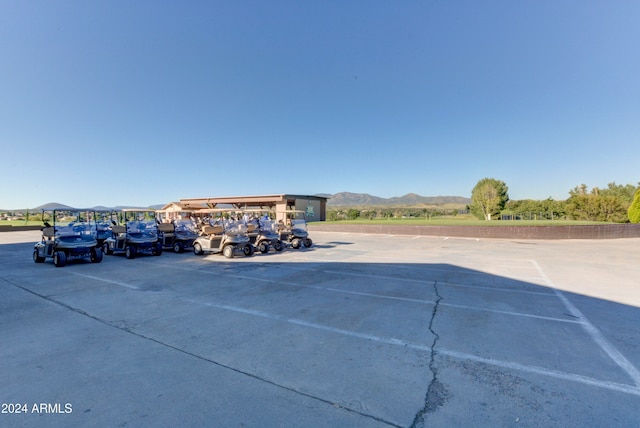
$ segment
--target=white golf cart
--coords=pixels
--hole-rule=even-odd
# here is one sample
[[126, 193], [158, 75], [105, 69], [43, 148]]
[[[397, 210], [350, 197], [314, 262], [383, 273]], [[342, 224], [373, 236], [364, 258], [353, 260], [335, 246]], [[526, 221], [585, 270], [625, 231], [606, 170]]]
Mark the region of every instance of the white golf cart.
[[199, 236], [194, 240], [193, 246], [195, 255], [202, 255], [206, 253], [221, 253], [227, 258], [233, 258], [236, 252], [240, 251], [246, 256], [250, 256], [254, 254], [254, 249], [250, 242], [247, 232], [247, 228], [242, 218], [237, 218], [235, 210], [215, 209], [204, 209], [198, 210], [197, 215], [201, 216]]
[[95, 211], [82, 209], [70, 209], [59, 210], [42, 210], [42, 219], [45, 226], [42, 230], [42, 240], [34, 245], [33, 260], [37, 263], [42, 263], [48, 258], [52, 258], [55, 267], [64, 267], [69, 259], [89, 258], [94, 263], [102, 262], [103, 254], [98, 244]]
[[150, 253], [155, 256], [161, 255], [163, 251], [162, 246], [158, 239], [158, 228], [155, 216], [155, 211], [151, 209], [126, 209], [116, 212], [112, 212], [112, 230], [113, 236], [106, 239], [103, 245], [104, 252], [109, 255], [116, 253], [124, 253], [127, 259], [132, 259], [142, 253]]
[[305, 215], [305, 211], [299, 210], [287, 210], [277, 212], [279, 232], [281, 241], [288, 243], [295, 249], [299, 249], [303, 246], [308, 248], [312, 246], [312, 241], [308, 236], [307, 224]]

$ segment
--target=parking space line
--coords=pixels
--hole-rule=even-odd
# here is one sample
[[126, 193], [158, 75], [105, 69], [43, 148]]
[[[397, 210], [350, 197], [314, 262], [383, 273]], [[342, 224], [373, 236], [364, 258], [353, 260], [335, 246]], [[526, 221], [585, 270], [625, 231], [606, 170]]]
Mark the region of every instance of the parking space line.
[[[436, 304], [434, 301], [404, 297], [393, 296], [348, 290], [331, 287], [316, 286], [258, 277], [228, 273], [223, 273], [222, 275], [232, 278], [271, 283], [281, 285], [320, 290], [367, 297], [430, 305]], [[580, 323], [574, 319], [568, 319], [558, 318], [526, 313], [501, 310], [442, 302], [439, 305], [453, 308], [502, 314], [506, 315], [538, 319], [558, 322], [571, 323]], [[211, 271], [183, 267], [162, 263], [164, 267], [190, 271], [195, 271], [207, 274], [221, 275], [220, 273]], [[549, 296], [551, 293], [542, 293], [522, 291], [522, 293]], [[433, 281], [415, 280], [411, 280], [427, 285], [433, 285]], [[503, 291], [489, 287], [482, 287], [490, 290]], [[395, 278], [386, 278], [390, 280], [399, 280]], [[451, 284], [443, 283], [446, 286]]]
[[628, 374], [637, 386], [640, 386], [640, 371], [619, 351], [612, 344], [608, 342], [604, 336], [584, 315], [553, 283], [546, 275], [534, 259], [532, 262], [542, 277], [553, 290], [559, 299], [570, 313], [575, 317], [581, 321], [580, 323], [584, 329], [595, 342], [600, 346], [602, 350], [606, 352], [615, 363]]
[[[263, 281], [305, 288], [315, 289], [323, 291], [329, 291], [353, 295], [391, 300], [403, 301], [413, 303], [432, 305], [435, 304], [435, 301], [393, 296], [347, 290], [330, 287], [325, 287], [308, 285], [304, 285], [293, 283], [240, 275], [231, 274], [230, 277], [241, 279], [245, 279], [253, 281]], [[486, 308], [464, 305], [441, 302], [438, 305], [462, 309], [480, 311], [531, 318], [570, 323], [578, 323], [578, 321], [571, 319], [565, 319], [518, 312], [506, 311]]]
[[573, 319], [565, 319], [525, 313], [483, 308], [479, 307], [475, 307], [466, 305], [453, 304], [440, 302], [439, 305], [442, 306], [452, 307], [462, 309], [470, 310], [483, 311], [508, 315], [515, 316], [531, 318], [550, 321], [570, 323], [578, 323], [580, 322]]
[[90, 275], [83, 274], [71, 271], [66, 272], [68, 273], [77, 276], [104, 282], [124, 287], [135, 290], [139, 290], [139, 287], [137, 287], [133, 285], [122, 282], [110, 280]]
[[[318, 272], [372, 279], [377, 279], [388, 280], [398, 282], [409, 282], [432, 286], [433, 280], [427, 280], [407, 278], [402, 278], [379, 275], [363, 274], [339, 271], [324, 269], [312, 269], [317, 272]], [[494, 287], [480, 286], [463, 284], [448, 282], [439, 282], [439, 284], [443, 284], [447, 286], [489, 290], [499, 292], [516, 293], [548, 296], [553, 295], [553, 292], [522, 290], [509, 289]], [[301, 272], [309, 270], [286, 266], [278, 266], [279, 269], [286, 269]], [[443, 269], [424, 269], [426, 270], [446, 272], [451, 272], [451, 270]], [[483, 273], [470, 272], [469, 274], [476, 275], [480, 274], [487, 275]]]
[[511, 293], [532, 295], [547, 296], [552, 296], [555, 294], [552, 292], [536, 291], [524, 290], [510, 289], [494, 287], [472, 285], [455, 283], [447, 282], [441, 282], [438, 284], [442, 285], [461, 288], [466, 288], [482, 290], [487, 290], [499, 292], [503, 293]]
[[[442, 355], [462, 360], [471, 361], [514, 370], [561, 379], [625, 393], [640, 396], [640, 388], [635, 386], [600, 380], [581, 375], [512, 362], [492, 359], [445, 349], [439, 348], [435, 350], [436, 355]], [[431, 352], [431, 347], [394, 338], [389, 338], [342, 329], [289, 317], [285, 317], [262, 311], [229, 305], [218, 304], [191, 299], [182, 299], [188, 302], [215, 308], [269, 319], [343, 335], [360, 339], [369, 340], [381, 343], [409, 348], [425, 352]]]
[[[282, 284], [298, 287], [314, 289], [325, 291], [329, 291], [353, 295], [376, 298], [409, 302], [413, 303], [433, 305], [436, 301], [393, 296], [347, 290], [330, 287], [326, 287], [298, 284], [289, 282], [266, 279], [241, 275], [237, 275], [231, 274], [230, 277], [241, 279], [245, 279], [253, 281], [264, 281], [273, 283]], [[564, 319], [524, 313], [492, 309], [479, 307], [441, 302], [438, 305], [462, 309], [489, 312], [515, 316], [570, 323], [578, 323], [575, 319]]]
[[299, 319], [286, 317], [262, 311], [227, 305], [208, 302], [197, 301], [192, 299], [181, 299], [190, 303], [201, 304], [206, 306], [260, 317], [292, 324], [340, 334], [378, 342], [406, 347], [423, 351], [430, 352], [431, 348], [428, 346], [413, 343], [394, 338], [386, 338], [379, 336], [362, 333], [333, 327], [326, 325], [310, 322]]
[[514, 370], [566, 380], [572, 381], [588, 385], [639, 396], [640, 396], [640, 387], [629, 385], [600, 380], [581, 375], [549, 369], [537, 366], [525, 365], [513, 362], [497, 360], [459, 352], [443, 349], [436, 349], [437, 353], [443, 355], [461, 360], [471, 361]]

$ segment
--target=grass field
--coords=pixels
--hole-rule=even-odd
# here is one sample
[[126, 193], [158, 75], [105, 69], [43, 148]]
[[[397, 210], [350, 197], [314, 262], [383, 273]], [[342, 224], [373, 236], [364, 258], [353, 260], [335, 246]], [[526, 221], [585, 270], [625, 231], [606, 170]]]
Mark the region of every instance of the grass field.
[[42, 221], [34, 221], [14, 220], [0, 220], [0, 226], [43, 226], [43, 225]]

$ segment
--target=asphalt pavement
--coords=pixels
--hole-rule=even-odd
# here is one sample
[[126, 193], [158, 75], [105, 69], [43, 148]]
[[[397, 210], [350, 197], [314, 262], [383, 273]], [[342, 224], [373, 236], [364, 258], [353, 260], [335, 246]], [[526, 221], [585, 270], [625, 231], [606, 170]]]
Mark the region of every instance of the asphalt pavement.
[[458, 426], [589, 427], [640, 426], [640, 239], [542, 241], [312, 232], [313, 247], [225, 260], [222, 255], [197, 256], [192, 253], [139, 256], [131, 261], [120, 255], [105, 256], [102, 262], [72, 261], [62, 268], [32, 262], [32, 248], [40, 232], [0, 232], [0, 427], [132, 426], [309, 427], [443, 427]]

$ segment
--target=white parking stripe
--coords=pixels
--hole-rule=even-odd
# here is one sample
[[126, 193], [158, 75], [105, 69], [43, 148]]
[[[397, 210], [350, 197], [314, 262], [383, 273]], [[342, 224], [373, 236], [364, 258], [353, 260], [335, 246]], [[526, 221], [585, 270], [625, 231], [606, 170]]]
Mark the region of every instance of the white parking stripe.
[[113, 284], [131, 289], [138, 290], [139, 290], [139, 288], [133, 285], [122, 282], [110, 280], [94, 276], [79, 273], [71, 271], [66, 272], [73, 275], [74, 275], [108, 283]]
[[565, 319], [532, 314], [491, 309], [470, 306], [464, 305], [455, 304], [451, 304], [444, 302], [440, 302], [439, 305], [469, 310], [485, 311], [487, 312], [496, 313], [514, 316], [524, 317], [558, 322], [573, 323], [580, 323], [573, 319]]
[[[329, 287], [316, 286], [258, 277], [254, 277], [246, 275], [230, 274], [223, 273], [222, 275], [232, 278], [271, 283], [279, 285], [285, 285], [295, 287], [314, 289], [325, 291], [376, 298], [391, 300], [403, 301], [421, 304], [435, 304], [434, 301], [404, 297], [391, 296], [380, 294], [354, 291]], [[508, 311], [442, 302], [439, 305], [467, 310], [482, 311], [522, 317], [569, 323], [579, 323], [576, 320], [551, 317], [533, 314]], [[194, 271], [206, 274], [220, 275], [220, 273], [211, 271], [171, 265], [163, 263], [162, 266], [181, 270]], [[549, 297], [550, 293], [533, 292], [513, 290], [505, 290], [489, 287], [476, 287], [468, 286], [474, 288], [488, 289], [494, 291], [505, 291], [518, 292], [526, 294], [545, 295]], [[426, 284], [433, 285], [433, 281], [416, 280], [386, 277], [389, 280], [417, 282]], [[456, 286], [455, 284], [441, 283], [441, 285]], [[385, 277], [375, 276], [371, 276], [380, 279], [385, 279]], [[350, 274], [356, 276], [361, 276], [363, 275]]]
[[640, 371], [628, 361], [624, 355], [620, 352], [610, 343], [606, 339], [598, 329], [592, 324], [589, 321], [580, 310], [571, 303], [561, 291], [557, 289], [553, 283], [542, 270], [534, 259], [532, 262], [548, 285], [553, 288], [556, 294], [570, 313], [578, 319], [585, 330], [592, 338], [613, 360], [621, 368], [628, 374], [637, 386], [640, 386]]
[[[634, 395], [640, 396], [640, 388], [634, 386], [599, 380], [584, 376], [555, 370], [547, 369], [542, 367], [525, 365], [513, 362], [491, 359], [449, 350], [436, 348], [436, 354], [469, 361], [477, 362], [509, 369], [515, 370], [566, 380]], [[190, 299], [182, 299], [188, 302], [245, 314], [293, 324], [357, 338], [397, 346], [405, 347], [426, 352], [431, 352], [430, 346], [409, 342], [394, 338], [389, 338], [346, 330], [293, 318], [289, 318], [257, 310]]]
[[503, 368], [521, 371], [576, 382], [629, 394], [640, 396], [640, 388], [630, 385], [623, 384], [595, 379], [585, 376], [548, 369], [542, 367], [525, 365], [513, 362], [491, 359], [444, 349], [438, 349], [437, 353], [443, 355], [462, 360], [478, 362]]

